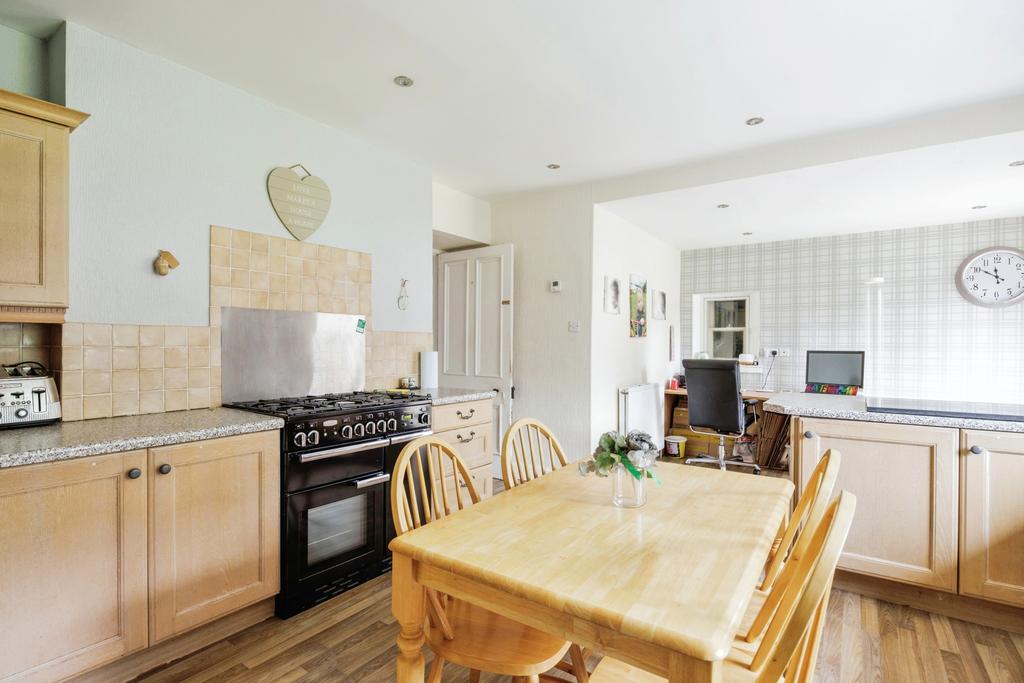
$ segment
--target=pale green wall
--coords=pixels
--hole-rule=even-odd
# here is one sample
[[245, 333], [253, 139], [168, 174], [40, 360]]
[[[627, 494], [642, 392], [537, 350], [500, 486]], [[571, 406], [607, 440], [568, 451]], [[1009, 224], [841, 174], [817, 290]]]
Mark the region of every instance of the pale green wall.
[[46, 41], [30, 36], [0, 24], [0, 88], [42, 99], [47, 99], [48, 93], [48, 62]]

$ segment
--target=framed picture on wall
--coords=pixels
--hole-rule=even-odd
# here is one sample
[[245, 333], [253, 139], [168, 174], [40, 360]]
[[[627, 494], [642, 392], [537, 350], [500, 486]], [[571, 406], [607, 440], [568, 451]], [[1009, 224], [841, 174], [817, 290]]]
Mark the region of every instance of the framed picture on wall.
[[604, 276], [604, 313], [619, 315], [621, 312], [621, 282], [619, 278], [612, 276]]
[[667, 295], [665, 291], [661, 290], [654, 290], [652, 294], [653, 304], [653, 319], [658, 320], [666, 320], [667, 304]]
[[648, 324], [647, 282], [646, 277], [630, 274], [629, 286], [630, 337], [646, 337]]

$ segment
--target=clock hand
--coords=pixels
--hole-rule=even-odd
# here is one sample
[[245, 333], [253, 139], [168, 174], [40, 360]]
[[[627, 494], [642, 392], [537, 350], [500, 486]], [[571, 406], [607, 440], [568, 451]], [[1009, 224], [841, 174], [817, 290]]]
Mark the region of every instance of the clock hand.
[[996, 268], [994, 273], [983, 269], [980, 271], [991, 276], [995, 278], [997, 286], [1000, 282], [1006, 278], [1001, 278], [998, 274], [998, 269]]

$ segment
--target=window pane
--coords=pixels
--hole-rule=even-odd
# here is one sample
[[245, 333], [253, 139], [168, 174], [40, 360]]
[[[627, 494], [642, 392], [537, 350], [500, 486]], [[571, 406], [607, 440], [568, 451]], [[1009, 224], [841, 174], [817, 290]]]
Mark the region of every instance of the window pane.
[[712, 334], [712, 357], [717, 358], [737, 358], [740, 354], [744, 352], [744, 331], [725, 331], [715, 330]]
[[722, 300], [713, 302], [713, 324], [710, 326], [716, 328], [733, 327], [746, 327], [746, 309], [747, 303], [745, 299], [739, 299], [737, 300]]

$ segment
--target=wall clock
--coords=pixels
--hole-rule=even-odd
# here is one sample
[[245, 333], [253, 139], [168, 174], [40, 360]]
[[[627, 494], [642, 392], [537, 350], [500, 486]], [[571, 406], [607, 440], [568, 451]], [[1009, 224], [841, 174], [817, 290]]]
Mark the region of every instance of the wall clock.
[[1002, 307], [1024, 302], [1024, 251], [1008, 247], [992, 247], [977, 252], [967, 257], [960, 266], [956, 275], [956, 285], [962, 296], [972, 304], [987, 307]]

